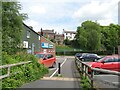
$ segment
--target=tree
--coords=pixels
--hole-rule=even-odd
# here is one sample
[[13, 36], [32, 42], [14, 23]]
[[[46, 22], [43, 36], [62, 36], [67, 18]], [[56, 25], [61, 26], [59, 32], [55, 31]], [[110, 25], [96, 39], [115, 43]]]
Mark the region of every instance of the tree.
[[70, 45], [70, 41], [66, 36], [66, 38], [63, 43], [66, 45]]
[[102, 32], [101, 30], [102, 36], [103, 39], [101, 41], [104, 46], [106, 49], [107, 50], [113, 50], [114, 48], [118, 48], [117, 47], [120, 43], [120, 26], [118, 25], [111, 24], [108, 26], [102, 26]]
[[100, 29], [101, 29], [99, 24], [96, 23], [91, 21], [86, 21], [82, 23], [81, 27], [78, 27], [77, 29], [77, 33], [75, 37], [79, 44], [81, 49], [90, 50], [99, 50], [100, 48], [100, 43], [101, 45], [100, 40], [101, 40], [100, 33]]
[[16, 2], [2, 2], [2, 51], [8, 52], [9, 54], [16, 53], [18, 50], [20, 43], [21, 43], [23, 27], [23, 21], [27, 16], [26, 14], [20, 13], [19, 14], [19, 10], [21, 10], [21, 6], [20, 3]]

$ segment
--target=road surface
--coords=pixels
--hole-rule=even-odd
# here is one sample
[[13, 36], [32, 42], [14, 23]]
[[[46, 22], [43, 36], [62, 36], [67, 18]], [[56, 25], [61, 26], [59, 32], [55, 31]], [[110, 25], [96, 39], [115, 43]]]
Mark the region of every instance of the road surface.
[[57, 73], [58, 72], [54, 73], [57, 69], [53, 68], [48, 69], [50, 70], [50, 73], [46, 75], [45, 76], [45, 77], [40, 80], [37, 80], [26, 84], [21, 87], [22, 88], [72, 88], [76, 90], [78, 87], [78, 89], [81, 88], [80, 83], [80, 79], [79, 74], [76, 68], [74, 60], [75, 59], [63, 57], [59, 57], [57, 60], [58, 64], [60, 61], [61, 65], [61, 73], [62, 77], [55, 77]]

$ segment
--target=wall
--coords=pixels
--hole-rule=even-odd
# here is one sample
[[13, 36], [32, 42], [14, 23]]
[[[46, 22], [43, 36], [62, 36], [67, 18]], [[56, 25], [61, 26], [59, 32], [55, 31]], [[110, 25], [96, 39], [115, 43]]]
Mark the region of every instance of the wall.
[[[49, 40], [42, 36], [41, 35], [40, 42], [40, 52], [48, 53], [52, 53], [55, 57], [56, 55], [55, 48], [55, 44]], [[52, 45], [54, 46], [50, 48], [51, 47], [46, 47], [48, 45], [44, 45], [46, 46], [44, 48], [43, 46], [43, 42], [45, 44]]]
[[[24, 24], [23, 23], [24, 28], [23, 32], [23, 36], [22, 41], [25, 42], [23, 41], [28, 42], [28, 47], [25, 48], [27, 49], [29, 53], [32, 53], [33, 48], [34, 50], [34, 52], [40, 52], [40, 44], [39, 39], [40, 41], [40, 35], [37, 33], [31, 28]], [[31, 32], [30, 33], [30, 37], [28, 39], [27, 35], [27, 31]]]

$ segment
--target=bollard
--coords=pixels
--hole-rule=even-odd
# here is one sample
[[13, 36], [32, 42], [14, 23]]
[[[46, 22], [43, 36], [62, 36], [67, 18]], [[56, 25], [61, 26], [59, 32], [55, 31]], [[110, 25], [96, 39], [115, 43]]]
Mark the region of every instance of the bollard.
[[62, 63], [58, 63], [58, 74], [59, 76], [61, 74], [60, 70], [61, 72], [60, 65]]

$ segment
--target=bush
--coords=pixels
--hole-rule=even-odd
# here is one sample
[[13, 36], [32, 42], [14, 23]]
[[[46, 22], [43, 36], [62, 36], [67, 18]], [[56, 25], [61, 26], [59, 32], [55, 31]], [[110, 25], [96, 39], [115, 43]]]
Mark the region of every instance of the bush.
[[[17, 66], [11, 68], [11, 73], [12, 75], [10, 77], [2, 79], [2, 88], [15, 88], [19, 87], [25, 83], [29, 83], [28, 82], [36, 80], [41, 78], [44, 74], [48, 73], [48, 69], [46, 68], [42, 65], [41, 65], [37, 62], [37, 58], [33, 55], [23, 53], [11, 56], [6, 53], [3, 53], [3, 57], [4, 61], [3, 59], [3, 64], [8, 64], [21, 62], [28, 61], [32, 61], [31, 63]], [[6, 72], [6, 69], [3, 69], [2, 72], [2, 74], [6, 74], [7, 70]], [[15, 73], [17, 74], [14, 74]]]
[[81, 85], [83, 89], [84, 90], [89, 90], [91, 86], [90, 85], [88, 79], [83, 76], [82, 75], [81, 81]]

